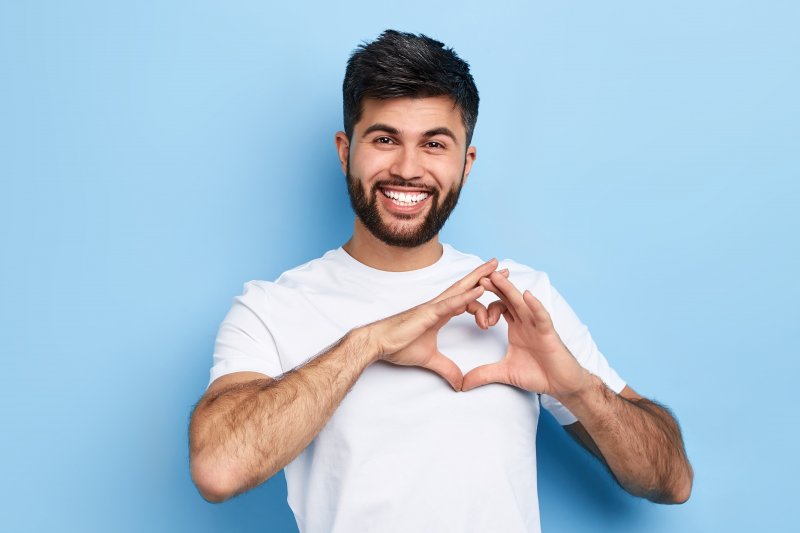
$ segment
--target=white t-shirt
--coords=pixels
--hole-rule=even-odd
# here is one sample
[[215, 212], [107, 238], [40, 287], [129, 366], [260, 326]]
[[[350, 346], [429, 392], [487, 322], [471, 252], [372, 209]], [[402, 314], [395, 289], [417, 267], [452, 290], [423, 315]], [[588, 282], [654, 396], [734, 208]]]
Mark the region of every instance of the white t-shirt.
[[[501, 384], [491, 384], [466, 392], [455, 392], [440, 376], [419, 367], [397, 366], [381, 361], [368, 366], [318, 435], [285, 469], [289, 503], [302, 533], [540, 532], [535, 447], [539, 405], [539, 395]], [[340, 248], [283, 274], [274, 282], [250, 281], [219, 328], [210, 380], [236, 371], [253, 371], [275, 377], [298, 366], [335, 342], [351, 329], [400, 312], [434, 297], [485, 261], [475, 256], [464, 254], [445, 244], [442, 257], [432, 266], [408, 272], [384, 272], [361, 264]], [[510, 268], [510, 280], [521, 291], [528, 288], [546, 307], [561, 338], [579, 362], [618, 393], [625, 385], [597, 348], [586, 328], [550, 283], [547, 275], [506, 259], [498, 268]], [[488, 331], [477, 328], [473, 316], [466, 313], [451, 320], [439, 333], [439, 348], [465, 372], [477, 366], [501, 360], [507, 348], [507, 325], [503, 319]], [[575, 416], [554, 399], [542, 394], [541, 402], [562, 425], [576, 422]], [[487, 292], [480, 299], [486, 306], [497, 297]]]

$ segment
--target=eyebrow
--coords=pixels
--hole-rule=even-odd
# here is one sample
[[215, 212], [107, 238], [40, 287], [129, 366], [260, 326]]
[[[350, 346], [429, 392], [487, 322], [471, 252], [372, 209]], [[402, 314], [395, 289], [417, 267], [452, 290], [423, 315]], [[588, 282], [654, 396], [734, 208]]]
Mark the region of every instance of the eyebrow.
[[422, 135], [427, 138], [436, 136], [437, 135], [442, 135], [450, 137], [457, 145], [458, 141], [454, 133], [449, 128], [445, 127], [439, 127], [427, 131]]
[[377, 131], [381, 132], [385, 132], [394, 135], [399, 135], [399, 130], [391, 126], [381, 123], [377, 123], [370, 126], [366, 129], [362, 135], [362, 137], [366, 136], [371, 133]]
[[[373, 132], [384, 132], [393, 135], [399, 135], [400, 133], [398, 129], [389, 125], [381, 123], [376, 123], [366, 128], [366, 129], [362, 135], [364, 137]], [[422, 135], [423, 137], [428, 138], [438, 135], [443, 135], [449, 137], [457, 144], [459, 144], [457, 138], [453, 131], [446, 127], [438, 127], [425, 131]]]

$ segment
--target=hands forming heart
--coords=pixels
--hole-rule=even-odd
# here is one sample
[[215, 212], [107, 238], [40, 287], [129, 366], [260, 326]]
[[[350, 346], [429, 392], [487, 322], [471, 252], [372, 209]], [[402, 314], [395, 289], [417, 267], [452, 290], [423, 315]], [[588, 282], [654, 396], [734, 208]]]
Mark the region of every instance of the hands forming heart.
[[[508, 279], [508, 270], [496, 271], [497, 261], [493, 259], [474, 270], [434, 299], [401, 313], [369, 325], [371, 338], [377, 343], [380, 358], [393, 364], [419, 366], [434, 371], [448, 381], [455, 391], [466, 391], [491, 383], [503, 383], [533, 392], [549, 394], [557, 398], [568, 396], [579, 391], [589, 383], [590, 375], [577, 361], [563, 343], [554, 328], [549, 314], [541, 303], [527, 290], [522, 294]], [[437, 337], [439, 330], [452, 318], [466, 312], [473, 314], [479, 328], [487, 329], [497, 324], [501, 316], [508, 322], [508, 350], [503, 359], [495, 363], [479, 366], [464, 375], [454, 362], [438, 350]], [[476, 300], [487, 290], [500, 298], [486, 307]]]

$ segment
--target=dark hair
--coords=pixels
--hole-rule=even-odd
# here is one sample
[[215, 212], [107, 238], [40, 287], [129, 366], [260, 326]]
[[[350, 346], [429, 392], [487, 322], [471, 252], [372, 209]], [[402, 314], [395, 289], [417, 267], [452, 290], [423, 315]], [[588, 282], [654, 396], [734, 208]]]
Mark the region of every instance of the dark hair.
[[348, 61], [343, 86], [344, 129], [348, 138], [352, 138], [354, 127], [361, 117], [363, 100], [367, 98], [386, 99], [400, 97], [419, 97], [450, 96], [460, 110], [466, 131], [467, 146], [470, 144], [477, 119], [479, 100], [478, 92], [467, 63], [459, 58], [452, 48], [446, 48], [443, 43], [426, 36], [386, 29], [374, 42], [361, 44], [352, 54]]

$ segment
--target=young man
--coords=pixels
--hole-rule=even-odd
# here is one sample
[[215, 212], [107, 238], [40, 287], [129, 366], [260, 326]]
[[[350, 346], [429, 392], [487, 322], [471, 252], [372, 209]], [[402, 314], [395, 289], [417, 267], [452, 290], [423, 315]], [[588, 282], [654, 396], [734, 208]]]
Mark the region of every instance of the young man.
[[527, 532], [540, 530], [536, 483], [535, 438], [540, 404], [548, 409], [582, 444], [602, 459], [627, 491], [659, 502], [678, 503], [688, 499], [693, 478], [677, 423], [666, 410], [636, 394], [611, 368], [578, 318], [549, 282], [547, 275], [513, 262], [483, 261], [439, 242], [438, 233], [452, 211], [477, 155], [470, 143], [478, 112], [478, 94], [467, 64], [440, 43], [424, 36], [387, 31], [372, 43], [360, 47], [349, 60], [344, 83], [344, 130], [334, 138], [356, 216], [353, 237], [342, 247], [280, 276], [275, 282], [250, 281], [219, 328], [209, 388], [193, 412], [190, 430], [191, 472], [203, 497], [217, 503], [254, 487], [285, 467], [290, 505], [303, 532]]

